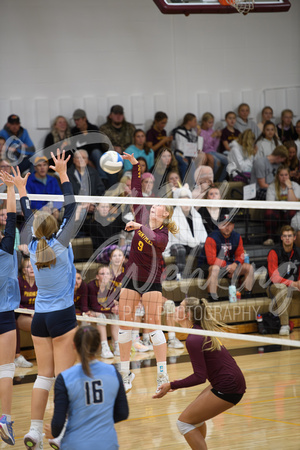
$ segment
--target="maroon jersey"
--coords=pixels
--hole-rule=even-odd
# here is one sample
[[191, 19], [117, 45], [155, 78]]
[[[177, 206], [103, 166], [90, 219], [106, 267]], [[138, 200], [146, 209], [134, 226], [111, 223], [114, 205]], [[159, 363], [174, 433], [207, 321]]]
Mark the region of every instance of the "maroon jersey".
[[83, 280], [79, 288], [75, 291], [74, 292], [74, 301], [76, 312], [81, 312], [81, 313], [89, 311], [88, 310], [88, 289], [87, 285]]
[[[142, 224], [142, 227], [134, 232], [134, 236], [131, 244], [131, 248], [128, 261], [125, 269], [126, 277], [134, 279], [143, 282], [160, 283], [162, 270], [162, 255], [168, 243], [168, 231], [167, 227], [163, 225], [158, 228], [153, 230], [149, 228], [149, 213], [147, 209], [144, 205], [134, 205], [135, 221]], [[132, 195], [142, 197], [141, 181], [140, 164], [135, 164], [132, 170]]]
[[222, 153], [226, 150], [223, 144], [223, 141], [228, 141], [228, 145], [229, 144], [238, 138], [238, 137], [241, 133], [239, 130], [235, 129], [234, 128], [234, 132], [231, 132], [226, 126], [222, 131], [221, 140], [220, 138], [221, 143], [220, 148], [220, 152]]
[[159, 131], [157, 131], [153, 128], [152, 128], [148, 130], [146, 134], [146, 141], [148, 142], [152, 142], [153, 147], [154, 146], [161, 140], [165, 137], [167, 136], [166, 132], [165, 130]]
[[35, 301], [37, 294], [37, 287], [35, 283], [31, 287], [29, 284], [23, 276], [19, 276], [21, 277], [18, 277], [19, 284], [21, 297], [20, 306], [21, 308], [34, 309]]
[[[207, 379], [214, 389], [224, 394], [243, 394], [246, 389], [246, 385], [244, 377], [236, 362], [229, 353], [227, 349], [223, 346], [218, 350], [211, 351], [207, 350], [203, 351], [202, 347], [206, 337], [198, 335], [189, 335], [186, 341], [186, 346], [190, 357], [194, 372], [193, 374], [184, 379], [171, 382], [171, 389], [185, 388], [205, 383]], [[207, 336], [207, 342], [204, 348], [209, 348], [211, 340]], [[201, 329], [199, 325], [194, 325], [194, 329]]]
[[125, 275], [122, 272], [116, 279], [110, 280], [106, 286], [103, 289], [99, 289], [99, 283], [97, 279], [92, 281], [88, 283], [88, 299], [89, 309], [95, 312], [99, 312], [109, 314], [114, 306], [115, 305], [114, 301], [118, 299], [121, 287], [121, 282], [116, 281]]

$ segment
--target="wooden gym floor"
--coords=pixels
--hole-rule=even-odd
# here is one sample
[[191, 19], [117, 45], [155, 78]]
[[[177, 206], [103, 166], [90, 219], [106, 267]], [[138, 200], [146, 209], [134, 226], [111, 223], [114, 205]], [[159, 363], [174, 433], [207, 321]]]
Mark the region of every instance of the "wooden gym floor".
[[[262, 347], [258, 344], [228, 339], [223, 341], [232, 354], [243, 371], [247, 384], [247, 391], [241, 402], [230, 410], [207, 422], [207, 445], [209, 450], [300, 450], [300, 348], [267, 345]], [[136, 375], [132, 390], [128, 394], [130, 413], [129, 419], [116, 425], [121, 450], [135, 450], [166, 449], [179, 450], [189, 448], [184, 439], [177, 430], [176, 421], [179, 414], [201, 391], [206, 385], [189, 388], [170, 393], [162, 399], [152, 399], [156, 385], [156, 370], [153, 351], [148, 353], [132, 355], [132, 369]], [[30, 422], [30, 402], [31, 392], [37, 369], [35, 364], [32, 369], [16, 369], [13, 403], [13, 416], [16, 439], [15, 449], [23, 449], [23, 436], [28, 430]], [[171, 380], [185, 377], [191, 373], [191, 365], [185, 349], [179, 350], [168, 350], [168, 372]], [[53, 410], [53, 395], [51, 391], [45, 419], [49, 423]], [[289, 338], [300, 340], [300, 330], [296, 329]], [[119, 357], [108, 361], [110, 363], [118, 363]], [[1, 440], [0, 448], [8, 448]], [[44, 440], [44, 449], [50, 448]], [[29, 353], [23, 353], [28, 357]], [[100, 448], [94, 450], [106, 450]]]

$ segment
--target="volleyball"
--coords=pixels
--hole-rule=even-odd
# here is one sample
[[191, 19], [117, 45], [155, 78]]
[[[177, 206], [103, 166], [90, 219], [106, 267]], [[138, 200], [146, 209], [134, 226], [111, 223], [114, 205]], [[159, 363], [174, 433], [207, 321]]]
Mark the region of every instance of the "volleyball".
[[115, 151], [110, 150], [103, 154], [100, 159], [100, 166], [106, 173], [113, 174], [118, 173], [123, 167], [123, 160], [119, 153]]

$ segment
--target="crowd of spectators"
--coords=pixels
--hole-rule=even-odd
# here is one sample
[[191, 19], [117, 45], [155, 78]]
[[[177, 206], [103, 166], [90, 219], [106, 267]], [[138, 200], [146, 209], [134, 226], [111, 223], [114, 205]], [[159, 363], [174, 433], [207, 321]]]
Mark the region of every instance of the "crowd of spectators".
[[[21, 126], [21, 119], [15, 114], [11, 114], [0, 133], [0, 169], [10, 171], [12, 165], [18, 165], [23, 173], [30, 171], [27, 187], [29, 194], [61, 194], [59, 182], [51, 164], [51, 151], [58, 147], [70, 154], [68, 165], [68, 175], [76, 195], [103, 196], [131, 196], [131, 164], [125, 161], [122, 172], [112, 175], [103, 171], [98, 161], [105, 151], [111, 148], [121, 154], [125, 151], [134, 154], [141, 166], [143, 197], [161, 197], [194, 199], [209, 198], [213, 203], [207, 207], [175, 206], [174, 218], [178, 223], [181, 232], [170, 240], [164, 256], [175, 256], [177, 268], [177, 280], [186, 275], [188, 267], [185, 263], [188, 255], [192, 261], [211, 261], [212, 255], [206, 257], [204, 248], [212, 248], [211, 235], [217, 236], [223, 252], [222, 240], [226, 234], [219, 224], [229, 212], [218, 207], [217, 200], [222, 197], [222, 182], [240, 182], [256, 185], [256, 200], [277, 201], [298, 201], [300, 197], [300, 119], [294, 124], [294, 113], [288, 109], [282, 111], [279, 121], [274, 120], [272, 107], [263, 107], [260, 123], [256, 123], [251, 117], [249, 105], [243, 103], [237, 107], [237, 113], [228, 110], [223, 123], [215, 125], [214, 115], [210, 112], [204, 113], [199, 122], [195, 114], [187, 113], [180, 124], [168, 134], [166, 130], [169, 116], [164, 112], [158, 111], [149, 130], [136, 129], [134, 125], [126, 120], [122, 105], [112, 105], [105, 124], [99, 126], [90, 123], [84, 110], [76, 109], [73, 114], [73, 125], [62, 115], [56, 117], [45, 139], [43, 151], [37, 153], [27, 130]], [[98, 252], [97, 260], [101, 263], [106, 250], [117, 243], [126, 254], [130, 245], [132, 234], [124, 231], [125, 224], [134, 217], [130, 205], [110, 204], [104, 201], [97, 203], [79, 203], [76, 214], [77, 237], [88, 236], [92, 238], [94, 252]], [[295, 230], [296, 244], [300, 243], [300, 220], [295, 210], [270, 209], [266, 203], [264, 245], [273, 246], [280, 241], [279, 227], [290, 224], [292, 218]], [[243, 251], [235, 260], [229, 251], [224, 273], [230, 274], [228, 267], [236, 269], [240, 264], [240, 273], [251, 279], [253, 275], [243, 260]], [[42, 199], [31, 201], [32, 209], [45, 209], [60, 218], [61, 202], [52, 203]], [[211, 278], [213, 273], [222, 272], [224, 263], [213, 263], [207, 274]], [[5, 223], [5, 201], [1, 202], [0, 222]], [[26, 252], [17, 233], [16, 249]], [[211, 301], [215, 296], [214, 287], [211, 283]], [[236, 238], [238, 250], [243, 249], [241, 242]], [[233, 229], [230, 235], [235, 236]]]

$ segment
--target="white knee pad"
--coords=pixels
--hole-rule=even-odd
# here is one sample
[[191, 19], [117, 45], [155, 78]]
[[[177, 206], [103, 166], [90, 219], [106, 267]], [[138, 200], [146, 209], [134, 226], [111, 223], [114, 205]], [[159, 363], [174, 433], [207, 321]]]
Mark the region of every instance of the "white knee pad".
[[33, 387], [35, 390], [36, 388], [45, 390], [49, 392], [50, 391], [55, 380], [55, 377], [51, 378], [46, 377], [37, 375], [37, 377]]
[[170, 300], [167, 300], [164, 304], [164, 312], [167, 314], [174, 314], [175, 312], [175, 305], [174, 301]]
[[119, 329], [119, 331], [118, 340], [119, 344], [124, 344], [130, 342], [132, 339], [131, 330], [123, 330]]
[[138, 306], [135, 311], [135, 316], [139, 317], [143, 317], [145, 314], [145, 310], [143, 304], [142, 306]]
[[180, 433], [180, 434], [184, 435], [193, 430], [197, 427], [196, 426], [191, 424], [186, 423], [179, 420], [177, 420], [176, 424], [178, 429]]
[[154, 346], [162, 345], [162, 344], [166, 343], [166, 341], [164, 333], [160, 330], [156, 330], [156, 331], [150, 333], [151, 340]]
[[10, 364], [5, 364], [0, 366], [0, 378], [14, 378], [15, 368], [15, 364], [13, 363], [8, 363]]

